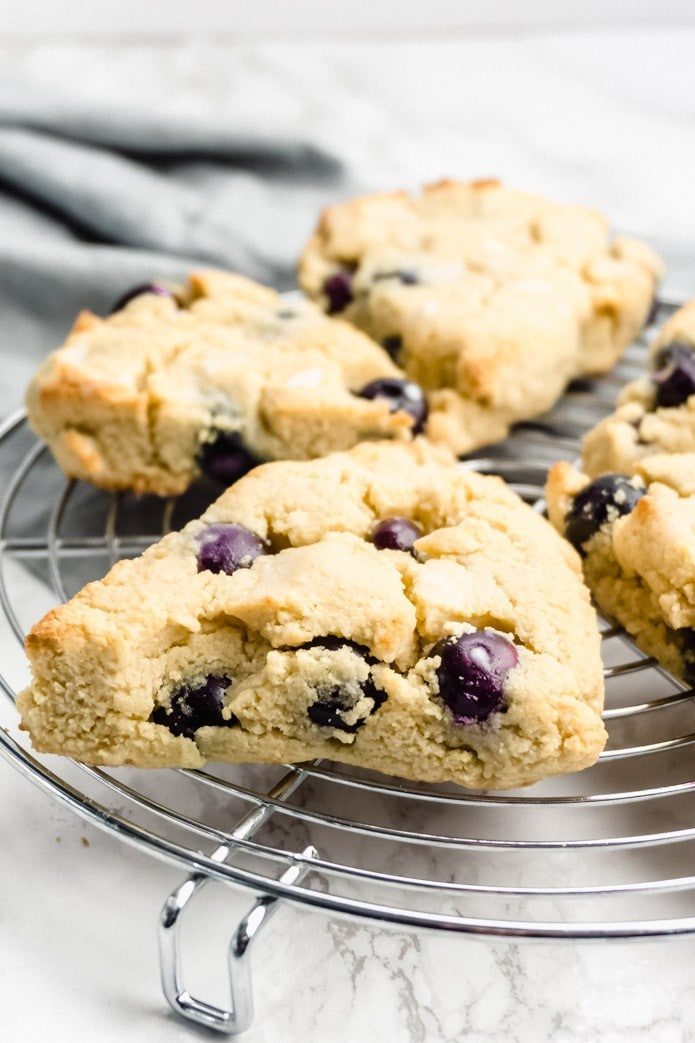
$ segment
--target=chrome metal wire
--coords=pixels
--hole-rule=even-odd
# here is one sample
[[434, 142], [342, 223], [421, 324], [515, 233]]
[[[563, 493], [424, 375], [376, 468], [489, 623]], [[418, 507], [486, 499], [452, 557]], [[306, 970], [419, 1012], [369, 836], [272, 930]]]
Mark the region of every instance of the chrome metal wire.
[[[0, 687], [7, 700], [0, 736], [0, 752], [29, 779], [67, 807], [133, 845], [185, 867], [191, 875], [166, 906], [174, 919], [205, 878], [248, 887], [272, 900], [280, 897], [321, 910], [391, 924], [511, 938], [619, 938], [678, 935], [695, 932], [695, 875], [690, 872], [695, 847], [694, 694], [637, 651], [620, 628], [606, 621], [602, 632], [606, 666], [608, 747], [595, 767], [576, 776], [545, 782], [529, 791], [490, 794], [410, 783], [324, 761], [278, 769], [208, 765], [205, 770], [154, 772], [93, 769], [54, 759], [49, 764], [8, 730], [17, 723], [13, 702], [24, 679], [21, 657], [9, 655], [7, 676], [0, 675]], [[187, 497], [165, 503], [124, 494], [114, 498], [63, 480], [18, 413], [0, 426], [0, 462], [6, 489], [0, 512], [0, 648], [21, 640], [51, 590], [53, 604], [66, 600], [88, 579], [100, 577], [115, 560], [136, 554], [200, 508]], [[502, 475], [528, 500], [542, 510], [542, 486], [550, 462], [577, 453], [580, 434], [610, 408], [619, 385], [643, 367], [644, 343], [638, 343], [611, 377], [578, 385], [548, 417], [519, 428], [505, 444], [461, 465]], [[233, 1014], [218, 1011], [220, 1021], [234, 1022]], [[171, 963], [171, 940], [161, 942]], [[167, 994], [176, 987], [173, 964]]]

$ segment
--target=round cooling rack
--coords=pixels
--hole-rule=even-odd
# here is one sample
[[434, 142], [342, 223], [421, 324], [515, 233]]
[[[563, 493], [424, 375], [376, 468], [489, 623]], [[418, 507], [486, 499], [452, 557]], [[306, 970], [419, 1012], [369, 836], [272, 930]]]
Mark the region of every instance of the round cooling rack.
[[[0, 753], [29, 779], [83, 817], [141, 849], [185, 867], [189, 875], [164, 903], [159, 926], [163, 987], [170, 1004], [182, 1016], [232, 1035], [248, 1027], [253, 1014], [248, 960], [253, 939], [281, 899], [386, 925], [436, 929], [492, 938], [597, 939], [669, 936], [695, 933], [695, 798], [693, 693], [642, 655], [619, 628], [602, 621], [609, 745], [596, 766], [577, 775], [548, 780], [527, 791], [491, 794], [409, 783], [325, 761], [284, 767], [210, 765], [199, 771], [100, 770], [34, 754], [18, 733], [14, 700], [28, 673], [21, 646], [25, 632], [44, 611], [104, 574], [115, 561], [136, 555], [167, 531], [198, 515], [215, 491], [198, 486], [177, 500], [107, 494], [64, 478], [28, 428], [22, 413], [0, 425], [0, 466], [7, 490], [0, 512], [0, 637], [5, 669], [0, 685], [7, 699], [0, 729]], [[461, 466], [503, 475], [528, 502], [543, 510], [542, 491], [549, 463], [577, 455], [580, 435], [611, 408], [619, 386], [644, 370], [644, 340], [634, 344], [617, 370], [603, 380], [576, 382], [551, 415], [519, 427], [506, 443]], [[190, 995], [180, 977], [178, 932], [181, 912], [209, 879], [245, 886], [260, 895], [234, 934], [229, 951], [231, 1004], [226, 1011]], [[661, 303], [660, 319], [676, 306]]]

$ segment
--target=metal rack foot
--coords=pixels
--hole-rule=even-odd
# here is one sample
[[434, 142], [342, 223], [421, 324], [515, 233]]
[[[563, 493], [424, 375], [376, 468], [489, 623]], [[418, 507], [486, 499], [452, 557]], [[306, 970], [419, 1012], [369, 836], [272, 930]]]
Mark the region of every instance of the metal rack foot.
[[[253, 1019], [253, 994], [250, 962], [251, 948], [261, 929], [278, 909], [278, 899], [268, 895], [260, 896], [239, 923], [230, 941], [228, 952], [228, 966], [230, 1001], [229, 1009], [219, 1007], [193, 996], [182, 983], [180, 933], [181, 914], [192, 898], [210, 879], [203, 874], [191, 874], [169, 896], [164, 904], [160, 917], [159, 936], [160, 967], [163, 991], [170, 1006], [175, 1013], [198, 1024], [227, 1035], [237, 1035], [249, 1029]], [[304, 862], [291, 863], [280, 878], [282, 882], [290, 884], [298, 882], [311, 867]], [[303, 860], [311, 860], [318, 857], [317, 849], [310, 845], [301, 852]], [[212, 857], [221, 862], [229, 855], [229, 848], [225, 845], [217, 849]]]

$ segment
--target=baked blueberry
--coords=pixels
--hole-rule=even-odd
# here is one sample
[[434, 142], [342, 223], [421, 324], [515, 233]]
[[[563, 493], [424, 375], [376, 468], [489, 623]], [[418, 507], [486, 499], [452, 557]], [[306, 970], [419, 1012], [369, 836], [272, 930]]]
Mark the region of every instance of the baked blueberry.
[[662, 347], [655, 355], [652, 361], [652, 370], [659, 370], [683, 358], [687, 359], [695, 357], [695, 346], [681, 342], [674, 341]]
[[402, 339], [400, 335], [394, 335], [383, 338], [382, 345], [393, 361], [397, 361], [396, 360], [402, 347]]
[[397, 280], [404, 285], [418, 285], [420, 280], [417, 274], [411, 269], [399, 269], [382, 272], [378, 272], [373, 275], [373, 281]]
[[311, 721], [318, 726], [335, 728], [348, 733], [355, 733], [364, 722], [364, 720], [358, 720], [351, 724], [347, 723], [341, 715], [351, 709], [351, 700], [344, 691], [336, 687], [331, 688], [318, 689], [319, 698], [307, 708], [307, 712]]
[[163, 285], [155, 283], [141, 284], [132, 288], [119, 297], [110, 310], [111, 315], [123, 309], [129, 303], [137, 297], [147, 294], [151, 294], [168, 297], [175, 300], [176, 298], [172, 290]]
[[192, 738], [196, 731], [203, 726], [232, 727], [239, 723], [233, 715], [227, 720], [222, 715], [226, 691], [232, 682], [228, 677], [210, 675], [197, 687], [184, 686], [173, 693], [168, 707], [162, 705], [155, 708], [150, 718], [152, 722], [167, 727], [172, 734]]
[[518, 664], [518, 653], [513, 643], [501, 635], [494, 632], [479, 630], [440, 641], [433, 649], [431, 654], [441, 659], [437, 672], [439, 696], [451, 712], [455, 721], [460, 724], [466, 724], [485, 721], [492, 714], [506, 709], [504, 686], [507, 673]]
[[422, 388], [415, 382], [408, 380], [396, 378], [377, 378], [366, 385], [357, 393], [359, 397], [370, 399], [384, 399], [389, 403], [391, 412], [403, 411], [409, 414], [413, 419], [413, 433], [417, 434], [423, 430], [428, 411], [426, 399]]
[[231, 523], [214, 523], [209, 526], [197, 537], [198, 547], [198, 571], [210, 571], [214, 573], [224, 573], [230, 575], [239, 569], [250, 567], [256, 558], [268, 552], [268, 545], [252, 531], [240, 525]]
[[[370, 673], [366, 680], [349, 688], [329, 685], [317, 688], [317, 699], [307, 707], [308, 716], [313, 723], [323, 727], [330, 727], [352, 734], [365, 724], [366, 716], [348, 724], [343, 715], [350, 712], [363, 697], [368, 697], [374, 702], [369, 714], [374, 713], [387, 699], [386, 693], [376, 687]], [[370, 664], [376, 662], [365, 647], [354, 642], [328, 635], [315, 638], [302, 647], [323, 647], [331, 651], [336, 651], [346, 646]]]
[[695, 395], [695, 353], [685, 345], [671, 345], [669, 353], [665, 356], [665, 360], [661, 367], [652, 374], [652, 380], [656, 388], [655, 407], [676, 407], [685, 403], [691, 395]]
[[324, 281], [323, 290], [328, 300], [328, 314], [335, 314], [343, 311], [353, 299], [352, 288], [352, 278], [350, 272], [346, 270], [342, 270], [331, 275]]
[[213, 433], [212, 438], [202, 443], [197, 458], [200, 469], [206, 476], [225, 485], [230, 485], [258, 464], [258, 460], [245, 445], [239, 432], [218, 431]]
[[644, 487], [634, 484], [634, 480], [624, 475], [616, 474], [608, 474], [596, 479], [575, 496], [565, 519], [565, 535], [574, 546], [581, 551], [585, 543], [605, 524], [631, 512], [646, 491]]
[[422, 531], [416, 524], [404, 517], [398, 516], [382, 520], [375, 524], [371, 532], [371, 541], [377, 549], [388, 549], [412, 552], [414, 542], [422, 536]]

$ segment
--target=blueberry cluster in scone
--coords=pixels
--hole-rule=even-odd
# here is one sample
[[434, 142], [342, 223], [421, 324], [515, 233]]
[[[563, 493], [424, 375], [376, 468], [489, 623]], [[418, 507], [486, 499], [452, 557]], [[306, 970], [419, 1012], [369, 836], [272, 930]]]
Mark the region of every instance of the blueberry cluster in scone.
[[603, 685], [598, 632], [576, 552], [500, 480], [463, 470], [449, 454], [419, 439], [412, 443], [370, 443], [311, 462], [269, 462], [241, 478], [198, 520], [169, 535], [136, 560], [123, 562], [35, 626], [26, 642], [34, 679], [18, 701], [23, 724], [37, 749], [107, 765], [199, 766], [207, 759], [280, 763], [323, 757], [417, 780], [453, 782], [473, 788], [510, 788], [592, 764], [606, 741], [601, 719]]
[[553, 523], [583, 555], [585, 577], [599, 608], [622, 625], [646, 654], [656, 657], [663, 666], [684, 681], [695, 684], [695, 453], [649, 455], [636, 463], [631, 474], [605, 474], [593, 479], [566, 463], [558, 463], [550, 472], [547, 490], [549, 513]]
[[104, 319], [87, 312], [80, 315], [64, 346], [49, 356], [32, 381], [26, 401], [32, 427], [46, 441], [65, 473], [109, 489], [131, 489], [164, 495], [181, 493], [201, 471], [227, 486], [262, 459], [304, 459], [351, 447], [364, 439], [409, 438], [423, 428], [428, 408], [422, 390], [402, 373], [382, 348], [347, 323], [328, 318], [310, 301], [289, 302], [274, 291], [242, 277], [215, 271], [193, 272], [185, 286], [150, 285], [137, 287], [118, 302], [112, 314]]
[[695, 453], [695, 301], [691, 301], [681, 308], [665, 323], [650, 349], [650, 372], [627, 385], [621, 392], [615, 412], [601, 422], [586, 435], [583, 444], [583, 470], [593, 476], [611, 472], [632, 473], [641, 462], [662, 455]]
[[379, 341], [411, 378], [427, 390], [430, 408], [427, 435], [461, 453], [503, 439], [512, 424], [548, 411], [573, 378], [607, 371], [642, 327], [650, 311], [661, 266], [653, 251], [636, 240], [610, 236], [603, 216], [581, 207], [562, 206], [490, 181], [466, 183], [447, 181], [426, 187], [420, 196], [397, 192], [366, 196], [327, 208], [300, 259], [300, 285], [331, 314], [341, 315]]

